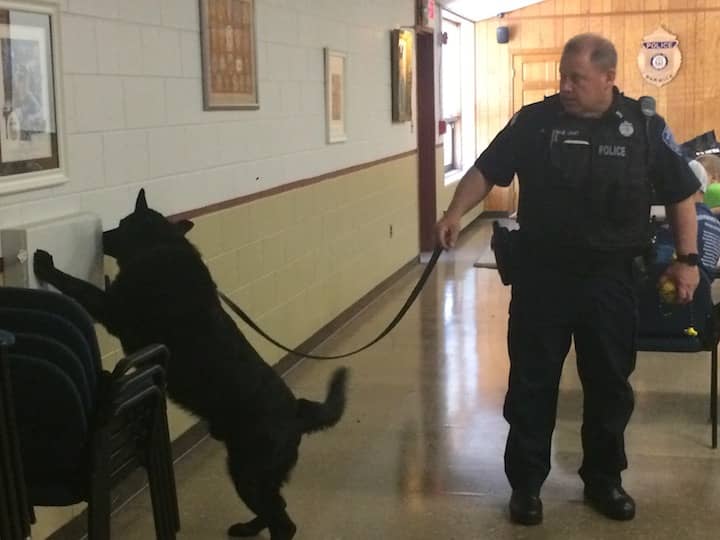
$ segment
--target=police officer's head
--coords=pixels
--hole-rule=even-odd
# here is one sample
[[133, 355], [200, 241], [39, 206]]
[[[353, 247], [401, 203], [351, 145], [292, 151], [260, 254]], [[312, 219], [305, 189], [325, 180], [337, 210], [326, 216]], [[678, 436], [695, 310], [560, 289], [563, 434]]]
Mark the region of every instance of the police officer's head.
[[560, 99], [566, 111], [574, 115], [588, 117], [598, 117], [609, 108], [612, 102], [617, 62], [617, 53], [613, 44], [608, 40], [596, 34], [587, 33], [578, 35], [569, 40], [564, 47], [560, 65]]

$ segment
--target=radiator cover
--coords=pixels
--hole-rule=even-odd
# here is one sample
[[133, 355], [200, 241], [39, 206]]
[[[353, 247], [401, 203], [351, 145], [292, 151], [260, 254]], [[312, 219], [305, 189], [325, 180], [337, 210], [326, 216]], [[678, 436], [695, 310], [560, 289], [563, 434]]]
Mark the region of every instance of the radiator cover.
[[52, 254], [56, 268], [81, 279], [90, 282], [104, 289], [103, 257], [102, 250], [102, 224], [99, 216], [91, 213], [77, 213], [62, 217], [30, 223], [8, 228], [0, 231], [0, 237], [4, 262], [4, 281], [6, 286], [33, 288], [52, 288], [46, 284], [38, 282], [32, 270], [32, 255], [38, 249], [42, 249]]

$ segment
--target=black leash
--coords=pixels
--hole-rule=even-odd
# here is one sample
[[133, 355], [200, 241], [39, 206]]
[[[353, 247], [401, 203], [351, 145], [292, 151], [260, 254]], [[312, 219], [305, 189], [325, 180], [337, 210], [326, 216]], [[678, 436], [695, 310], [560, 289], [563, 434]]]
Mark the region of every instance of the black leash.
[[327, 360], [345, 358], [356, 354], [372, 346], [388, 334], [401, 320], [413, 303], [421, 291], [435, 266], [442, 252], [442, 247], [437, 247], [434, 251], [422, 275], [400, 311], [385, 329], [375, 338], [364, 346], [344, 354], [324, 356], [320, 355], [315, 355], [294, 350], [283, 345], [271, 337], [265, 332], [238, 306], [222, 292], [218, 290], [218, 295], [228, 306], [237, 315], [249, 326], [267, 340], [279, 348], [289, 353], [310, 359]]

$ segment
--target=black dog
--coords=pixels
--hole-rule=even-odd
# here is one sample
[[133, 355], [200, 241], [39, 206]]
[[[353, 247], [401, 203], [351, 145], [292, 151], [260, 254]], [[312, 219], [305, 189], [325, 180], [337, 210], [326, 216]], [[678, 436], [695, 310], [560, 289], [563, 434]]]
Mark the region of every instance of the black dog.
[[134, 212], [122, 219], [118, 228], [104, 232], [104, 253], [117, 259], [120, 272], [105, 292], [88, 283], [70, 276], [55, 268], [50, 253], [37, 251], [34, 257], [34, 270], [38, 278], [79, 301], [97, 321], [119, 338], [127, 354], [151, 343], [164, 343], [171, 352], [168, 374], [168, 394], [181, 406], [208, 422], [211, 435], [227, 445], [229, 471], [240, 499], [258, 516], [251, 522], [234, 524], [227, 532], [232, 536], [254, 536], [267, 527], [273, 540], [287, 540], [294, 536], [296, 527], [286, 512], [280, 489], [298, 459], [298, 448], [303, 434], [331, 427], [340, 420], [345, 407], [346, 368], [337, 369], [332, 376], [324, 403], [295, 398], [281, 377], [260, 357], [220, 305], [215, 284], [198, 251], [184, 236], [194, 226], [189, 220], [173, 223], [147, 206], [144, 190], [140, 190]]

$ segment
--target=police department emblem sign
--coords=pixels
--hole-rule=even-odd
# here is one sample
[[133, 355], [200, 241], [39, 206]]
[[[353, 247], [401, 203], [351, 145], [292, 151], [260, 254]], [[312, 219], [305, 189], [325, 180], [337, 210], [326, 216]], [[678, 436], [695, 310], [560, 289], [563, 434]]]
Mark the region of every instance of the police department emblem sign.
[[682, 57], [679, 47], [679, 43], [676, 36], [661, 27], [643, 38], [638, 58], [638, 65], [643, 78], [647, 81], [659, 87], [669, 83], [676, 75], [681, 65]]

